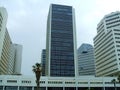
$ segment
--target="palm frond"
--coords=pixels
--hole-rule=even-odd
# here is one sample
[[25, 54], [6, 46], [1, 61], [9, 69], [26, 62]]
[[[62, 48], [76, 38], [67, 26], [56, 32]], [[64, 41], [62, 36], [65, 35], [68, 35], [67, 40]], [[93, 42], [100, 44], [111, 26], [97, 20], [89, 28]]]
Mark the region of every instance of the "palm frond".
[[116, 81], [116, 79], [114, 79], [110, 82], [115, 83]]
[[42, 66], [41, 65], [40, 63], [36, 63], [36, 66], [37, 68]]

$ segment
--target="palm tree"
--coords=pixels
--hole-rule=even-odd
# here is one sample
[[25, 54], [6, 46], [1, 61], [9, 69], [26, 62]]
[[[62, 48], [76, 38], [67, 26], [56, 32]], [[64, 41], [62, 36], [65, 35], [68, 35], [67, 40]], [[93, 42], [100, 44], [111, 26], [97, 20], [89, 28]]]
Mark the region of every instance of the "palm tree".
[[42, 68], [41, 63], [36, 63], [36, 64], [31, 67], [33, 67], [32, 71], [35, 73], [36, 77], [37, 90], [39, 90], [39, 82], [42, 70]]
[[117, 90], [116, 85], [116, 79], [114, 79], [111, 81], [114, 85], [114, 89]]

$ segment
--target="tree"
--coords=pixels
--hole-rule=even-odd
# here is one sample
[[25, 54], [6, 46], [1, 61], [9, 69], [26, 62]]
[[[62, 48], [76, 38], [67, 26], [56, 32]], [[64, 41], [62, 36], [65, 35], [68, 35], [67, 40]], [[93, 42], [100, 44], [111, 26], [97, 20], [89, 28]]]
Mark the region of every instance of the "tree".
[[117, 90], [116, 85], [116, 81], [117, 83], [116, 79], [114, 79], [111, 81], [114, 85], [114, 89]]
[[31, 67], [33, 67], [33, 70], [32, 70], [35, 74], [36, 78], [37, 90], [39, 90], [39, 82], [42, 70], [42, 68], [41, 63], [37, 63]]

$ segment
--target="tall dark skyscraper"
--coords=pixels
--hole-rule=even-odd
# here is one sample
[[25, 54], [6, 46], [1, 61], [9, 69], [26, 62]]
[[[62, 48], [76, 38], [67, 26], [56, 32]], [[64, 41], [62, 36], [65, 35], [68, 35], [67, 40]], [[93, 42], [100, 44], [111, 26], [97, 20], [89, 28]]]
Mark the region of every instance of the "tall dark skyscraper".
[[46, 76], [45, 73], [45, 67], [46, 63], [45, 65], [46, 61], [46, 49], [43, 49], [41, 55], [42, 69], [43, 67], [42, 72], [42, 76]]
[[76, 67], [76, 31], [75, 24], [74, 9], [70, 6], [61, 5], [51, 4], [49, 11], [47, 25], [47, 36], [46, 55], [47, 60], [46, 62], [47, 66], [46, 64], [46, 74], [49, 76], [72, 77], [74, 77], [76, 74], [75, 65]]

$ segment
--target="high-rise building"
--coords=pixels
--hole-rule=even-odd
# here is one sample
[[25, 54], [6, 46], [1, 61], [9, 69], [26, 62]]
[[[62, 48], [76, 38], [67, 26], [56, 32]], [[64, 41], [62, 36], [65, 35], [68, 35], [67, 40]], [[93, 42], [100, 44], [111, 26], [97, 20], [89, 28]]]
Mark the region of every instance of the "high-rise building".
[[45, 72], [46, 62], [46, 49], [43, 49], [42, 52], [41, 57], [42, 69], [42, 76], [46, 76]]
[[21, 74], [21, 69], [22, 55], [22, 45], [18, 44], [13, 44], [14, 46], [15, 51], [14, 56], [14, 74]]
[[94, 54], [94, 49], [92, 45], [88, 44], [84, 44], [86, 43], [83, 44], [79, 47], [77, 51], [78, 51], [77, 56], [78, 54], [78, 72], [80, 76], [89, 75], [95, 75], [95, 66], [94, 59], [95, 61]]
[[47, 23], [47, 34], [46, 51], [46, 59], [47, 57], [46, 66], [46, 74], [49, 76], [58, 76], [63, 77], [61, 76], [68, 77], [73, 77], [77, 74], [77, 70], [75, 68], [77, 62], [76, 57], [76, 33], [75, 22], [75, 18], [74, 9], [70, 6], [61, 5], [51, 4], [49, 11]]
[[5, 8], [1, 7], [0, 8], [0, 75], [3, 74], [20, 74], [21, 70], [21, 61], [22, 55], [21, 57], [22, 51], [20, 50], [22, 50], [20, 45], [16, 45], [18, 46], [15, 45], [13, 48], [14, 43], [13, 45], [10, 37], [10, 36], [6, 27], [7, 19], [7, 12]]
[[21, 74], [21, 69], [22, 55], [22, 45], [16, 44], [11, 44], [9, 55], [9, 59], [8, 68], [8, 74], [19, 74], [17, 75]]
[[105, 16], [104, 17], [100, 22], [97, 27], [97, 34], [94, 39], [95, 55], [96, 71], [96, 75], [99, 76], [111, 76], [118, 75], [120, 72], [120, 12], [116, 11], [118, 12], [113, 12]]
[[14, 59], [15, 51], [12, 43], [10, 47], [9, 53], [10, 57], [9, 55], [8, 66], [8, 73], [9, 75], [14, 73], [14, 61], [15, 61]]
[[7, 69], [9, 55], [10, 45], [11, 40], [10, 39], [8, 32], [6, 28], [7, 18], [7, 12], [5, 8], [1, 7], [0, 8], [0, 74], [7, 74], [7, 71], [8, 67]]

